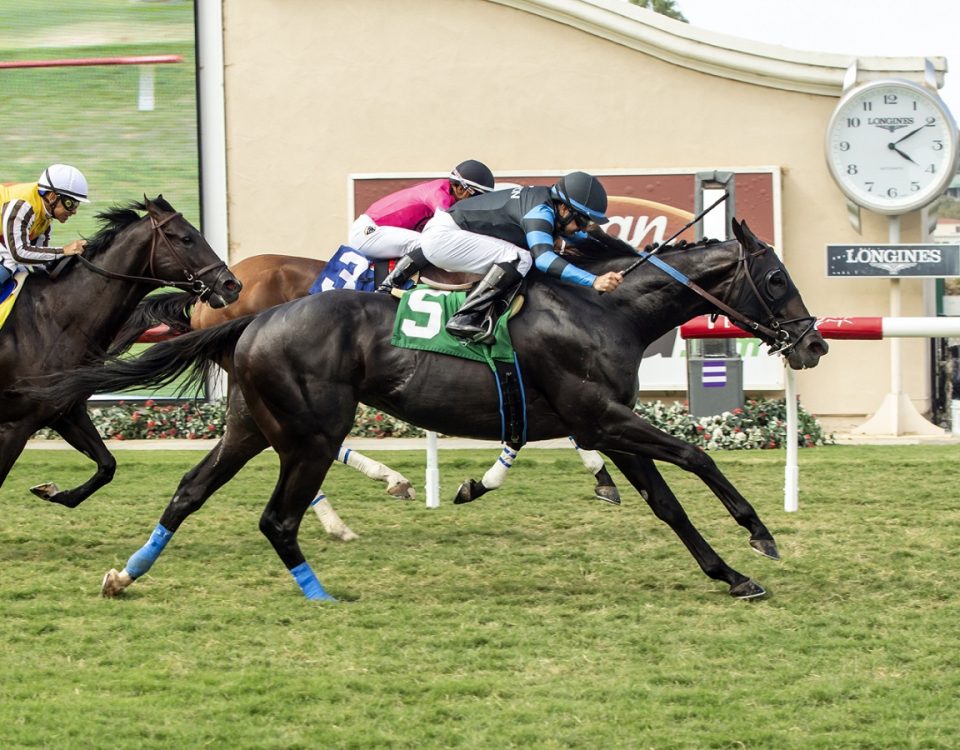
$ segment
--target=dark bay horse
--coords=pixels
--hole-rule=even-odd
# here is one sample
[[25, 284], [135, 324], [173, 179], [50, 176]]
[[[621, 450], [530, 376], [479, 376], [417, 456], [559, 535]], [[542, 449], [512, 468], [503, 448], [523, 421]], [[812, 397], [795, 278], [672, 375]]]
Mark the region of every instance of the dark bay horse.
[[[98, 387], [114, 389], [165, 382], [189, 370], [201, 377], [208, 361], [230, 355], [238, 388], [231, 389], [226, 435], [203, 461], [185, 475], [148, 543], [131, 557], [123, 571], [110, 570], [104, 580], [103, 595], [116, 594], [149, 569], [183, 521], [257, 453], [272, 444], [280, 458], [280, 477], [261, 517], [260, 528], [308, 598], [331, 599], [307, 564], [297, 541], [300, 522], [352, 424], [356, 405], [361, 400], [411, 423], [450, 434], [490, 439], [500, 434], [495, 391], [487, 365], [390, 345], [396, 305], [388, 296], [333, 291], [158, 344], [136, 359], [64, 376], [51, 392], [62, 397]], [[761, 338], [794, 369], [816, 366], [828, 347], [776, 253], [735, 221], [736, 240], [663, 248], [641, 265], [624, 249], [577, 260], [594, 273], [635, 268], [616, 292], [604, 296], [539, 275], [529, 281], [526, 307], [509, 325], [524, 379], [531, 440], [573, 435], [580, 444], [608, 454], [658, 516], [675, 531], [707, 576], [726, 583], [735, 598], [763, 596], [764, 588], [723, 561], [693, 525], [653, 462], [665, 461], [695, 474], [711, 489], [738, 524], [748, 530], [751, 547], [774, 560], [779, 557], [775, 540], [749, 503], [724, 476], [706, 452], [660, 431], [634, 413], [638, 368], [645, 348], [666, 332], [695, 316], [720, 310]], [[310, 334], [322, 324], [327, 335], [320, 340]]]
[[32, 434], [47, 425], [96, 463], [96, 472], [88, 481], [73, 489], [61, 491], [53, 482], [32, 489], [39, 497], [73, 508], [114, 477], [116, 463], [87, 414], [85, 400], [95, 389], [63, 399], [36, 399], [10, 392], [20, 382], [102, 359], [118, 331], [141, 299], [153, 288], [168, 285], [185, 287], [208, 298], [211, 305], [225, 305], [236, 299], [242, 287], [198, 231], [161, 197], [98, 214], [104, 225], [88, 243], [86, 251], [56, 280], [32, 273], [0, 334], [0, 486]]
[[[167, 292], [149, 296], [141, 301], [113, 343], [116, 352], [127, 349], [148, 329], [163, 324], [178, 334], [207, 328], [307, 296], [313, 283], [327, 265], [327, 261], [275, 254], [261, 254], [248, 257], [231, 266], [230, 270], [243, 283], [243, 291], [238, 300], [228, 307], [215, 308], [188, 292]], [[411, 500], [415, 495], [410, 481], [397, 471], [358, 452], [340, 447], [337, 460], [386, 485], [387, 494]], [[458, 490], [455, 502], [469, 502], [500, 486], [505, 478], [507, 468], [516, 459], [520, 445], [504, 446], [499, 458], [481, 481], [464, 482]], [[594, 496], [611, 503], [620, 504], [620, 494], [600, 455], [575, 446], [582, 461], [596, 480]], [[357, 539], [357, 535], [343, 521], [325, 497], [312, 505], [328, 534], [343, 540]], [[432, 267], [424, 271], [429, 277], [447, 285], [469, 287], [465, 274], [452, 274]]]

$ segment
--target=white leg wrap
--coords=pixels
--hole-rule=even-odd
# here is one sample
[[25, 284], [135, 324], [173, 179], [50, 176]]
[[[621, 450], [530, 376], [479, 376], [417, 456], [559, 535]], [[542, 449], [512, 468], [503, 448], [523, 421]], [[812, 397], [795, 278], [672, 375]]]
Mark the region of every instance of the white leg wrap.
[[341, 446], [338, 451], [337, 459], [346, 465], [362, 473], [372, 479], [385, 482], [390, 485], [408, 481], [402, 475], [386, 466], [363, 455], [356, 451]]
[[311, 504], [318, 518], [323, 525], [328, 534], [344, 541], [351, 541], [359, 538], [340, 518], [322, 491]]
[[568, 437], [577, 451], [585, 467], [589, 470], [591, 474], [595, 474], [599, 471], [604, 468], [604, 460], [598, 452], [590, 450], [582, 449], [576, 442], [573, 437]]
[[481, 480], [482, 483], [489, 491], [500, 487], [513, 463], [517, 457], [518, 453], [505, 445], [499, 457], [492, 467], [486, 471]]

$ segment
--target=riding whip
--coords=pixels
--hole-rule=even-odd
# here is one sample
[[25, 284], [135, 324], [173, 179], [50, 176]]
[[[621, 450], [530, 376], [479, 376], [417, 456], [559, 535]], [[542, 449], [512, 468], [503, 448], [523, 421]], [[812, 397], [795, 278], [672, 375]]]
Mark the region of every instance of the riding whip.
[[728, 199], [728, 195], [725, 191], [724, 194], [685, 225], [651, 251], [646, 253], [621, 273], [625, 276], [656, 253], [660, 249], [668, 244], [689, 228], [701, 220], [712, 210], [721, 203]]

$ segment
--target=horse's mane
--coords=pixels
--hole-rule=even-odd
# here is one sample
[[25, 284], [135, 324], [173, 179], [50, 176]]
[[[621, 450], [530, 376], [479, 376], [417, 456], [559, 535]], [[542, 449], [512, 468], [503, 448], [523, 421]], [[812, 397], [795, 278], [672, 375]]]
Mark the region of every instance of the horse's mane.
[[[593, 266], [620, 258], [639, 258], [639, 252], [625, 241], [606, 235], [600, 232], [590, 233], [588, 240], [576, 247], [571, 245], [564, 249], [563, 257], [578, 265], [582, 266], [588, 270]], [[655, 250], [659, 256], [674, 251], [686, 251], [720, 243], [718, 239], [705, 239], [694, 243], [683, 240], [662, 246], [658, 243], [649, 244], [644, 247], [642, 251], [649, 253]]]
[[[148, 209], [145, 201], [138, 202], [134, 201], [125, 205], [116, 205], [96, 214], [95, 218], [101, 222], [101, 226], [93, 237], [88, 239], [84, 255], [89, 259], [96, 256], [100, 252], [112, 244], [118, 234], [141, 218], [140, 212]], [[164, 211], [174, 212], [176, 210], [161, 196], [152, 202], [157, 207]]]

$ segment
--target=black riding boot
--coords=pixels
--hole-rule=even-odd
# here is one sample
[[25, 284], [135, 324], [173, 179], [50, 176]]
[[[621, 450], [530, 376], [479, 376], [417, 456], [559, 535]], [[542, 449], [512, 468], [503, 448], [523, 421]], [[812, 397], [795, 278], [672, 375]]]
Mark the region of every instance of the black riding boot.
[[492, 266], [485, 276], [470, 293], [461, 307], [448, 321], [445, 328], [450, 335], [474, 343], [493, 343], [493, 329], [498, 318], [505, 310], [523, 277], [511, 263], [500, 263]]
[[422, 249], [418, 247], [398, 260], [392, 272], [386, 277], [376, 289], [377, 293], [391, 293], [394, 288], [402, 288], [407, 281], [429, 263], [423, 254]]

